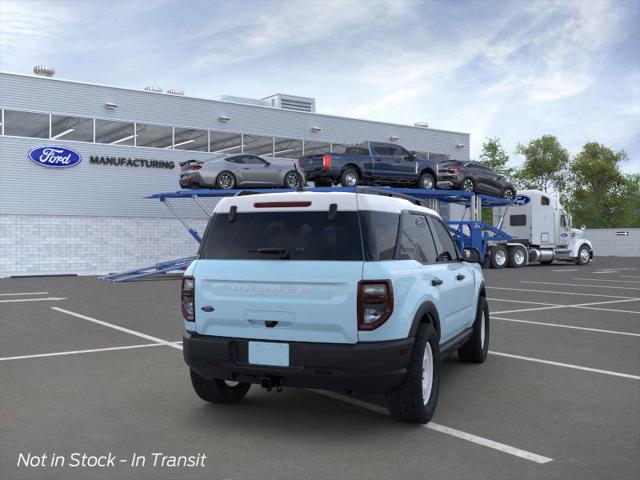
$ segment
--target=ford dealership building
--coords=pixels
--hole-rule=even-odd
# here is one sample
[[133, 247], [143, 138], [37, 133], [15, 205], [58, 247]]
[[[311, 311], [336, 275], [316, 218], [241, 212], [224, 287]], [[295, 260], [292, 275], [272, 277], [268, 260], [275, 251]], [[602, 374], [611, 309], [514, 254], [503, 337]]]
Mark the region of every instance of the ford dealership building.
[[[60, 274], [98, 274], [124, 270], [194, 254], [197, 245], [187, 232], [158, 201], [142, 198], [151, 193], [178, 190], [179, 162], [191, 159], [208, 159], [214, 154], [248, 153], [294, 159], [306, 154], [329, 151], [342, 152], [346, 145], [366, 140], [395, 142], [439, 161], [448, 158], [469, 159], [469, 135], [417, 126], [399, 125], [317, 114], [314, 99], [278, 94], [261, 100], [227, 97], [217, 100], [188, 97], [178, 90], [163, 92], [157, 87], [135, 90], [60, 80], [40, 75], [33, 76], [0, 73], [1, 134], [0, 139], [0, 276]], [[200, 209], [185, 203], [176, 205], [195, 227], [202, 228], [206, 221]], [[36, 72], [51, 75], [50, 71], [41, 68]]]

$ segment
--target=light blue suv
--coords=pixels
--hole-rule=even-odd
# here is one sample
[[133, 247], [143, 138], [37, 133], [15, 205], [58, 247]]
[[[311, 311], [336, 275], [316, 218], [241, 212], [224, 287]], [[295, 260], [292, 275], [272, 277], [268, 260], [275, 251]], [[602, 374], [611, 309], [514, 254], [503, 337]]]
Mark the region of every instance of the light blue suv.
[[303, 387], [386, 394], [389, 411], [400, 421], [427, 423], [435, 411], [439, 388], [441, 358], [456, 350], [462, 361], [481, 363], [486, 359], [489, 340], [489, 314], [477, 251], [466, 251], [463, 259], [439, 215], [410, 197], [400, 198], [372, 188], [353, 192], [302, 192], [255, 194], [223, 198], [218, 204], [206, 230], [198, 258], [186, 271], [182, 284], [182, 311], [184, 319], [184, 359], [189, 366], [194, 390], [205, 401], [228, 404], [242, 400], [253, 382], [266, 388]]

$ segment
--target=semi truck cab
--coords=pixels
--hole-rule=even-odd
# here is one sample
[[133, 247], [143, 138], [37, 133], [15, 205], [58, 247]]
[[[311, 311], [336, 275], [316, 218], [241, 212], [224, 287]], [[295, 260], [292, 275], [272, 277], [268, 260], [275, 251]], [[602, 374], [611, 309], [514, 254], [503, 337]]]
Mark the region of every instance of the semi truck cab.
[[520, 248], [526, 250], [528, 262], [539, 262], [547, 265], [555, 260], [576, 262], [580, 265], [588, 263], [593, 257], [593, 250], [591, 242], [584, 237], [586, 227], [582, 225], [581, 229], [572, 228], [572, 222], [571, 217], [557, 199], [544, 192], [536, 190], [519, 191], [513, 205], [494, 209], [493, 214], [493, 224], [500, 228], [513, 238], [507, 245], [510, 250]]

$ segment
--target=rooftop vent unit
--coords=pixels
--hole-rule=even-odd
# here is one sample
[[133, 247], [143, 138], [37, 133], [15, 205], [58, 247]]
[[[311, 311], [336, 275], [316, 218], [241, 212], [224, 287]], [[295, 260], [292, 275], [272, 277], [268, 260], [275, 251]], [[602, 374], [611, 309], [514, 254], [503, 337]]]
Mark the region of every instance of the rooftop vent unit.
[[425, 122], [416, 122], [414, 125], [414, 126], [424, 128], [428, 128], [428, 124]]
[[262, 106], [269, 106], [270, 104], [263, 100], [244, 97], [240, 97], [227, 95], [222, 95], [217, 97], [217, 99], [222, 101], [236, 103], [253, 105]]
[[315, 112], [315, 99], [311, 98], [282, 94], [276, 94], [262, 99], [265, 101], [271, 106], [283, 109], [305, 112]]
[[158, 93], [162, 93], [163, 91], [161, 87], [154, 85], [149, 85], [144, 88], [145, 92], [146, 91]]
[[36, 65], [33, 69], [34, 74], [38, 76], [47, 77], [53, 77], [55, 74], [55, 68], [51, 66], [40, 65]]
[[183, 90], [179, 89], [172, 88], [172, 89], [167, 90], [167, 94], [173, 95], [184, 96], [185, 94]]

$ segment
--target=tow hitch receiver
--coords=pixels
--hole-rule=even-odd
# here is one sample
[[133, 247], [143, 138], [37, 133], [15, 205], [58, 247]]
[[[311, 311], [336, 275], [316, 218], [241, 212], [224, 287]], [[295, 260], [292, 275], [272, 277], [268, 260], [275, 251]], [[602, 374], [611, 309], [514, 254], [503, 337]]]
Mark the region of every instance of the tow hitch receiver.
[[282, 381], [281, 377], [268, 376], [262, 378], [260, 383], [262, 388], [265, 388], [268, 392], [275, 388], [277, 392], [281, 392], [283, 388]]

